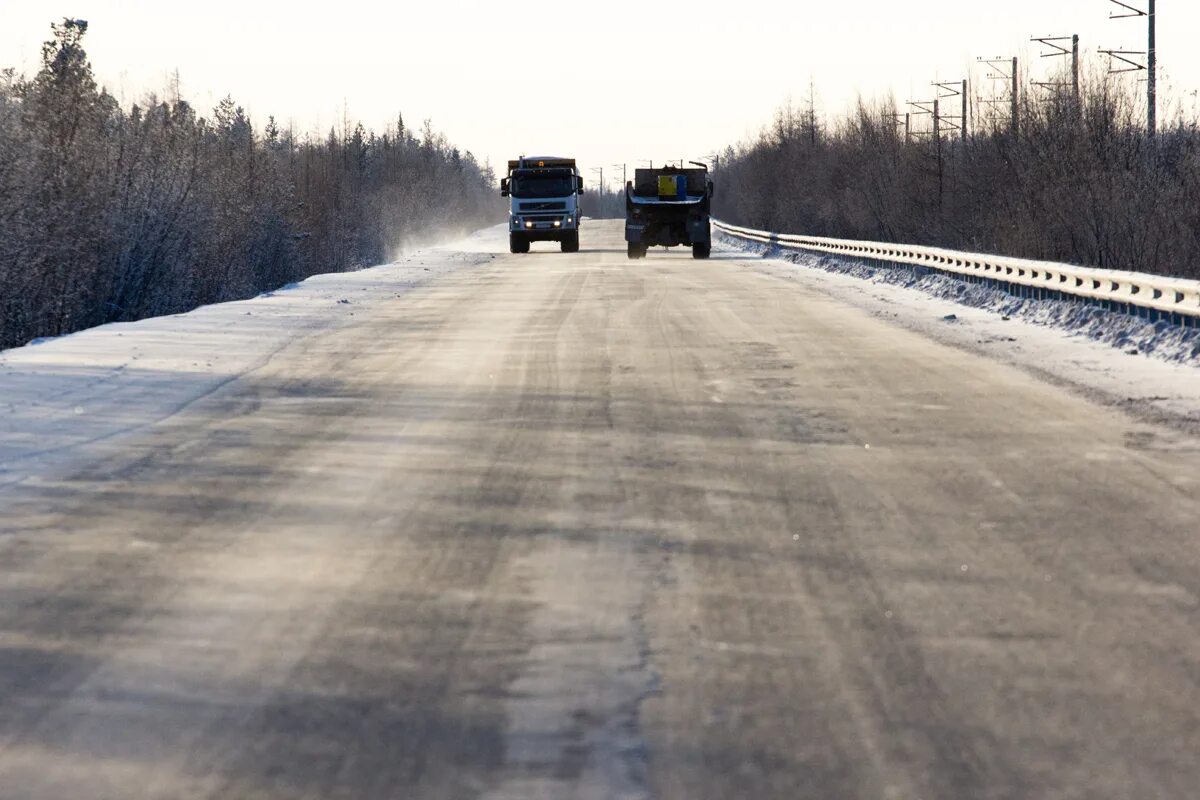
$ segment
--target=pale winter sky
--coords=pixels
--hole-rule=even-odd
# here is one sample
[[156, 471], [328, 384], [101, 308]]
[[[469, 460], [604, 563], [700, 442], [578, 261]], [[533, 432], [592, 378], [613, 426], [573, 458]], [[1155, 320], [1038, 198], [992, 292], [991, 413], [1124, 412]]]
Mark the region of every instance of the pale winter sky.
[[[828, 2], [628, 0], [548, 4], [465, 0], [424, 3], [345, 0], [339, 3], [265, 0], [184, 2], [100, 0], [0, 0], [0, 64], [32, 73], [51, 21], [69, 15], [90, 21], [87, 46], [99, 79], [128, 102], [167, 85], [168, 75], [178, 68], [185, 97], [207, 110], [228, 92], [262, 124], [269, 113], [304, 130], [326, 130], [344, 114], [380, 130], [400, 111], [414, 127], [427, 117], [458, 145], [498, 165], [520, 153], [576, 155], [585, 168], [603, 166], [611, 181], [614, 163], [699, 157], [754, 132], [788, 99], [804, 104], [812, 78], [822, 114], [836, 115], [860, 92], [868, 96], [894, 91], [899, 102], [930, 97], [932, 79], [984, 78], [977, 56], [1028, 55], [1035, 70], [1048, 70], [1055, 62], [1039, 59], [1029, 36], [1080, 33], [1085, 48], [1145, 46], [1144, 20], [1110, 21], [1108, 0], [1061, 0]], [[1173, 97], [1191, 107], [1200, 86], [1200, 51], [1191, 40], [1200, 29], [1200, 3], [1162, 0], [1158, 3], [1160, 68]]]

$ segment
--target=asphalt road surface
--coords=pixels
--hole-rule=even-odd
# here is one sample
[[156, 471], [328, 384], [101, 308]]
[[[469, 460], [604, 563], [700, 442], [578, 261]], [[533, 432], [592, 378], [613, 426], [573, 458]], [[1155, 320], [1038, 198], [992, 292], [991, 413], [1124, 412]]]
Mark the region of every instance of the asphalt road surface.
[[802, 284], [767, 277], [728, 255], [697, 263], [682, 249], [628, 262], [616, 223], [591, 224], [576, 255], [545, 246], [450, 274], [322, 334], [300, 337], [264, 365], [160, 423], [110, 442], [106, 456], [6, 500], [0, 540], [0, 797], [27, 800], [226, 798], [734, 799], [1197, 798], [1200, 784], [1200, 445], [1184, 435], [1132, 420], [1018, 370], [891, 325]]

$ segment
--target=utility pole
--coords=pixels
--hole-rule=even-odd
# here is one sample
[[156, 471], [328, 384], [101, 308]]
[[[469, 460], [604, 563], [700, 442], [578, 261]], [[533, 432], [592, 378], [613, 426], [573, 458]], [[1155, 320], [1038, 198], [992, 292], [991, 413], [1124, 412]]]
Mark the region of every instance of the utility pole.
[[890, 121], [893, 127], [893, 131], [900, 126], [901, 119], [904, 123], [905, 139], [905, 143], [908, 144], [911, 138], [911, 117], [909, 113], [902, 114], [896, 112], [892, 113], [883, 113], [883, 120]]
[[599, 204], [602, 206], [604, 198], [604, 194], [605, 190], [603, 174], [603, 167], [593, 167], [592, 172], [599, 172]]
[[810, 75], [809, 115], [809, 126], [810, 146], [815, 146], [816, 140], [816, 125], [815, 102], [815, 83]]
[[941, 133], [940, 98], [936, 97], [933, 104], [933, 114], [934, 136], [936, 148], [938, 183], [938, 202], [939, 208], [942, 204], [944, 193], [944, 172], [943, 149]]
[[940, 110], [934, 101], [908, 101], [907, 105], [910, 106], [910, 111], [905, 115], [906, 125], [906, 141], [913, 137], [930, 135], [930, 131], [924, 129], [917, 131], [912, 129], [912, 116], [929, 116], [935, 118], [935, 132], [940, 127], [938, 119]]
[[[1019, 109], [1019, 63], [1017, 58], [994, 57], [996, 58], [978, 58], [978, 62], [987, 66], [990, 71], [985, 76], [995, 84], [1002, 82], [1007, 86], [1010, 96], [1008, 100], [1010, 107], [1009, 127], [1014, 137], [1018, 131]], [[1001, 97], [994, 97], [985, 99], [981, 97], [979, 102], [991, 109], [989, 120], [995, 130], [999, 114], [998, 109], [1006, 101]]]
[[1079, 34], [1074, 34], [1070, 39], [1070, 78], [1075, 94], [1075, 106], [1082, 109], [1082, 98], [1079, 94]]
[[[1156, 0], [1146, 0], [1147, 6], [1145, 10], [1120, 0], [1108, 0], [1123, 11], [1110, 14], [1110, 19], [1147, 18], [1148, 30], [1147, 49], [1143, 51], [1134, 51], [1119, 49], [1103, 49], [1099, 51], [1110, 57], [1110, 74], [1147, 71], [1147, 130], [1149, 138], [1154, 139], [1157, 133], [1157, 59], [1156, 36]], [[1145, 64], [1135, 59], [1140, 57], [1145, 57]]]
[[1156, 136], [1157, 130], [1157, 84], [1156, 15], [1156, 0], [1148, 0], [1148, 100], [1148, 132], [1152, 138]]
[[965, 79], [961, 81], [935, 81], [932, 85], [936, 90], [936, 96], [938, 100], [947, 99], [959, 96], [961, 100], [961, 115], [957, 117], [940, 114], [940, 105], [935, 105], [935, 130], [940, 132], [943, 122], [952, 130], [957, 129], [963, 142], [967, 139], [968, 121], [968, 83]]
[[1015, 139], [1019, 135], [1019, 64], [1017, 56], [1012, 58], [1012, 103], [1011, 120], [1012, 134]]
[[[1070, 36], [1062, 36], [1032, 37], [1031, 42], [1039, 43], [1048, 48], [1049, 52], [1041, 53], [1041, 58], [1055, 58], [1070, 56], [1072, 60], [1071, 69], [1071, 81], [1072, 97], [1077, 108], [1080, 103], [1080, 71], [1079, 48], [1079, 36], [1077, 34]], [[1067, 85], [1059, 81], [1039, 81], [1032, 84], [1044, 89], [1061, 89]], [[1069, 50], [1062, 42], [1071, 41], [1071, 47]]]
[[[944, 119], [941, 114], [940, 105], [941, 95], [939, 91], [932, 101], [907, 101], [912, 110], [905, 116], [909, 121], [912, 116], [932, 116], [932, 131], [925, 130], [920, 132], [920, 135], [932, 135], [935, 150], [938, 182], [938, 202], [939, 208], [943, 202], [944, 188], [944, 175], [943, 146], [941, 133], [942, 123]], [[934, 83], [935, 88], [942, 85]], [[911, 123], [906, 121], [906, 125]]]
[[962, 128], [961, 133], [962, 142], [967, 142], [970, 125], [969, 127], [968, 81], [967, 79], [962, 79], [961, 102], [962, 107], [961, 114], [961, 124]]

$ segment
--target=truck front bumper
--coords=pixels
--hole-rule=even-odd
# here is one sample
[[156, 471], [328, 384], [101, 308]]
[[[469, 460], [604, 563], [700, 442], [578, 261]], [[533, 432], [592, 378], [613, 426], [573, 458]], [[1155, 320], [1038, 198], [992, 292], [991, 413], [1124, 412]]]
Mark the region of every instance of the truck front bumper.
[[510, 220], [510, 232], [533, 234], [560, 233], [566, 231], [574, 231], [579, 228], [575, 218], [571, 216], [547, 217], [524, 217], [512, 216]]

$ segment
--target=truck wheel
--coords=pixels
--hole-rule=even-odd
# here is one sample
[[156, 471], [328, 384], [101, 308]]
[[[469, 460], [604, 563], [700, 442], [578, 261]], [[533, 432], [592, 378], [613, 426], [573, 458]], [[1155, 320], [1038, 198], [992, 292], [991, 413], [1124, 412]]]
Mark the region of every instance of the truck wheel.
[[710, 257], [711, 249], [711, 243], [697, 243], [692, 245], [693, 257], [695, 259], [707, 259]]
[[629, 243], [627, 249], [627, 253], [628, 259], [634, 260], [643, 258], [645, 256], [646, 252], [639, 244]]
[[529, 240], [518, 234], [510, 233], [510, 252], [515, 254], [522, 253], [528, 253], [530, 249], [530, 244]]
[[565, 234], [561, 242], [561, 252], [566, 253], [574, 253], [579, 251], [579, 236], [577, 231], [573, 233]]

